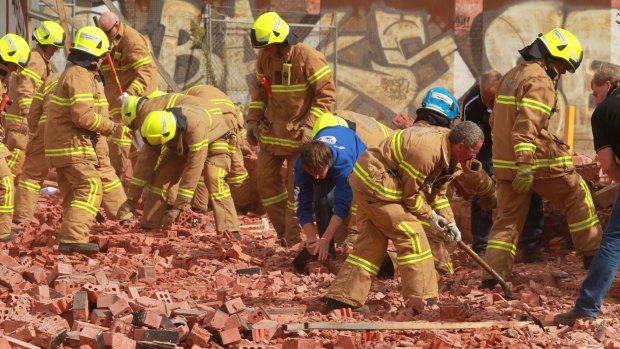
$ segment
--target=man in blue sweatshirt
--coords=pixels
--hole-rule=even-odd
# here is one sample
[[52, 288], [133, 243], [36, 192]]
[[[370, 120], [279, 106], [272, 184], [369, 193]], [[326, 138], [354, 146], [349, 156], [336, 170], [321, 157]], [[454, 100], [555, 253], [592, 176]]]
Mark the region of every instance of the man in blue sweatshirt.
[[[348, 127], [346, 120], [330, 114], [325, 116], [332, 120], [340, 121], [335, 123], [329, 122], [323, 125], [317, 119], [316, 131], [312, 141], [302, 146], [300, 155], [295, 164], [295, 193], [297, 204], [297, 216], [307, 239], [304, 245], [315, 255], [321, 260], [326, 259], [330, 250], [334, 251], [332, 240], [338, 229], [346, 229], [345, 222], [349, 216], [352, 199], [352, 191], [348, 182], [348, 178], [358, 157], [366, 150], [366, 146], [356, 134], [354, 130]], [[312, 217], [316, 217], [316, 223]]]

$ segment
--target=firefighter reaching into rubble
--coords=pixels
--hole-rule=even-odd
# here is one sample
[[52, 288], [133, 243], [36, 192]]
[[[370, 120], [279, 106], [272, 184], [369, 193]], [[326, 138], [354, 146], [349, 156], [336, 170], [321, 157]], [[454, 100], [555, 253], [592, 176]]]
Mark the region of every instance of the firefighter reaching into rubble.
[[107, 144], [104, 137], [118, 135], [125, 127], [112, 121], [107, 116], [107, 102], [97, 80], [98, 72], [105, 53], [109, 51], [109, 41], [102, 29], [92, 26], [87, 26], [78, 30], [72, 44], [67, 67], [59, 79], [51, 100], [45, 125], [45, 155], [47, 164], [57, 170], [59, 188], [63, 198], [63, 220], [57, 237], [60, 252], [72, 252], [89, 253], [98, 252], [98, 244], [89, 243], [89, 232], [91, 224], [98, 214], [104, 196], [103, 205], [108, 215], [121, 221], [129, 220], [132, 216], [131, 212], [122, 217], [117, 215], [120, 206], [126, 199], [121, 183], [110, 163]]
[[[177, 153], [177, 150], [161, 145], [146, 145], [141, 149], [130, 186], [127, 193], [128, 199], [120, 211], [134, 211], [145, 186], [149, 186], [145, 201], [141, 227], [148, 229], [159, 228], [162, 224], [162, 217], [165, 213], [165, 203], [179, 201], [183, 198], [183, 206], [197, 206], [197, 201], [203, 203], [203, 209], [207, 209], [206, 204], [211, 200], [218, 233], [228, 231], [239, 239], [239, 224], [234, 202], [226, 178], [231, 169], [233, 156], [237, 145], [237, 135], [240, 126], [236, 114], [225, 108], [225, 112], [213, 102], [214, 97], [220, 94], [210, 94], [211, 98], [174, 93], [151, 98], [128, 97], [122, 104], [122, 116], [125, 123], [135, 130], [140, 130], [150, 113], [171, 110], [180, 105], [192, 105], [201, 108], [201, 115], [207, 119], [208, 130], [206, 148], [193, 147], [179, 154], [188, 161], [191, 157], [202, 156], [202, 150], [208, 151], [208, 160], [203, 162], [206, 171], [199, 170], [205, 183], [200, 184], [184, 177], [194, 175], [194, 170], [186, 173], [181, 180], [175, 178], [169, 179], [167, 173], [156, 175], [154, 171], [156, 167], [161, 165], [160, 157], [170, 152]], [[194, 200], [190, 205], [185, 205], [185, 200]], [[181, 114], [180, 120], [185, 120]], [[205, 197], [196, 197], [201, 194]], [[205, 86], [204, 90], [210, 90]], [[177, 189], [176, 183], [180, 183]]]
[[[497, 90], [496, 99], [490, 121], [492, 127], [493, 143], [492, 147], [494, 174], [497, 181], [498, 213], [489, 236], [486, 255], [487, 262], [504, 279], [510, 277], [519, 239], [528, 212], [532, 190], [539, 194], [565, 215], [576, 251], [583, 256], [584, 267], [588, 268], [601, 240], [601, 228], [588, 186], [576, 171], [568, 147], [549, 132], [549, 120], [554, 114], [558, 96], [557, 87], [559, 78], [567, 71], [574, 73], [582, 62], [583, 52], [581, 44], [571, 32], [561, 28], [555, 28], [540, 36], [531, 44], [519, 51], [525, 62], [519, 64], [504, 75]], [[483, 276], [482, 287], [492, 289], [497, 282], [486, 272]]]
[[[15, 34], [9, 33], [0, 38], [0, 89], [2, 93], [2, 100], [0, 100], [0, 106], [8, 102], [8, 96], [4, 95], [6, 79], [14, 72], [18, 72], [26, 67], [30, 58], [31, 52], [28, 43], [22, 38]], [[13, 178], [6, 159], [12, 154], [4, 145], [4, 143], [0, 142], [0, 243], [7, 243], [17, 238], [11, 231], [11, 226], [14, 207], [13, 195], [14, 191]], [[4, 129], [0, 125], [0, 135], [4, 137]], [[4, 105], [0, 110], [0, 114], [4, 112]]]
[[32, 101], [39, 88], [47, 78], [51, 70], [50, 60], [57, 50], [64, 46], [66, 34], [60, 24], [52, 21], [43, 21], [34, 31], [32, 37], [37, 43], [36, 47], [31, 50], [30, 60], [25, 68], [18, 74], [13, 74], [9, 83], [9, 98], [15, 101], [6, 110], [4, 127], [7, 131], [6, 145], [12, 153], [8, 163], [13, 174], [18, 175], [21, 171], [24, 162], [25, 152], [29, 137], [27, 118]]
[[[122, 96], [120, 96], [115, 77], [108, 62], [104, 61], [102, 68], [105, 95], [110, 105], [110, 117], [116, 122], [121, 122], [120, 109], [122, 101], [129, 96], [156, 96], [160, 94], [157, 83], [157, 68], [152, 59], [148, 39], [133, 28], [122, 22], [117, 15], [111, 12], [104, 12], [99, 19], [99, 27], [105, 32], [111, 43], [110, 55], [112, 59], [122, 91]], [[131, 145], [132, 136], [127, 128], [124, 133], [109, 140], [110, 154], [110, 159], [119, 177], [123, 175], [127, 167]]]
[[[191, 198], [201, 176], [208, 178], [217, 178], [217, 181], [208, 181], [214, 185], [209, 187], [212, 199], [221, 203], [218, 207], [214, 206], [216, 225], [219, 232], [227, 231], [240, 240], [238, 221], [233, 201], [225, 180], [226, 174], [230, 171], [231, 156], [227, 148], [235, 146], [237, 130], [228, 128], [222, 118], [212, 116], [210, 112], [196, 105], [181, 104], [169, 109], [149, 112], [141, 125], [141, 133], [146, 143], [145, 147], [161, 148], [165, 149], [150, 182], [149, 192], [144, 204], [145, 218], [154, 221], [154, 212], [165, 210], [162, 215], [158, 215], [162, 226], [168, 227], [175, 221], [181, 211], [190, 208]], [[180, 193], [174, 198], [167, 196], [164, 191], [178, 183]]]
[[[594, 75], [592, 79], [591, 86], [597, 107], [594, 111], [591, 119], [594, 147], [603, 172], [611, 178], [615, 183], [620, 183], [620, 165], [617, 161], [620, 157], [620, 97], [620, 66], [608, 63], [604, 63]], [[602, 236], [600, 246], [593, 259], [588, 273], [579, 290], [579, 295], [572, 310], [555, 316], [555, 321], [560, 324], [572, 326], [577, 319], [592, 320], [597, 317], [601, 309], [602, 302], [615, 279], [620, 261], [620, 191], [616, 196], [611, 215]]]
[[[475, 157], [483, 142], [484, 136], [479, 127], [470, 121], [457, 124], [453, 129], [415, 126], [396, 132], [377, 146], [368, 148], [359, 158], [349, 178], [355, 201], [359, 206], [358, 221], [360, 234], [351, 252], [330, 288], [327, 295], [326, 312], [339, 308], [355, 308], [364, 304], [373, 279], [379, 271], [379, 266], [384, 260], [388, 240], [392, 240], [397, 250], [397, 261], [402, 284], [401, 294], [406, 301], [411, 296], [423, 298], [429, 303], [437, 298], [438, 288], [432, 253], [421, 221], [430, 221], [439, 229], [444, 229], [455, 242], [461, 240], [461, 233], [452, 219], [452, 214], [443, 217], [431, 208], [431, 203], [444, 196], [446, 186], [452, 178], [457, 163], [464, 164]], [[451, 213], [449, 204], [445, 209]]]
[[[259, 49], [256, 68], [256, 79], [250, 84], [251, 98], [247, 119], [247, 134], [248, 142], [253, 145], [260, 144], [257, 165], [258, 193], [281, 242], [291, 245], [301, 241], [301, 230], [295, 212], [295, 205], [293, 187], [294, 180], [293, 175], [294, 164], [301, 146], [311, 140], [312, 127], [317, 117], [326, 112], [330, 112], [335, 102], [336, 91], [331, 70], [323, 54], [302, 43], [298, 43], [297, 37], [291, 32], [288, 24], [275, 12], [267, 12], [258, 17], [253, 26], [250, 35], [252, 46]], [[280, 171], [285, 160], [288, 167], [287, 187], [285, 187]]]

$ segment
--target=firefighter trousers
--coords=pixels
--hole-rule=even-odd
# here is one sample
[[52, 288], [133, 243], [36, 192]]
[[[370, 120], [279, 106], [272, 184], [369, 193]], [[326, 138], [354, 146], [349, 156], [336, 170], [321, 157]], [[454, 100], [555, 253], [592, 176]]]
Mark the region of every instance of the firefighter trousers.
[[384, 260], [388, 244], [388, 239], [392, 241], [397, 250], [397, 258], [398, 268], [401, 279], [401, 294], [406, 301], [411, 295], [426, 299], [436, 297], [438, 292], [437, 278], [435, 274], [433, 258], [425, 232], [419, 220], [413, 215], [400, 203], [378, 201], [374, 198], [362, 195], [354, 191], [354, 199], [358, 204], [358, 223], [360, 234], [354, 245], [353, 249], [328, 291], [327, 298], [337, 300], [359, 308], [364, 304], [372, 282], [372, 278], [376, 276]]
[[14, 207], [14, 191], [13, 176], [7, 162], [7, 158], [0, 158], [0, 239], [7, 237], [11, 234], [11, 226]]
[[49, 170], [45, 160], [44, 147], [44, 125], [41, 125], [26, 147], [24, 164], [22, 172], [18, 178], [18, 183], [15, 192], [15, 211], [13, 217], [13, 221], [17, 223], [24, 222], [32, 220], [37, 202], [39, 198], [41, 187], [48, 174]]
[[[302, 241], [302, 232], [296, 214], [296, 204], [294, 196], [294, 165], [297, 155], [275, 155], [267, 151], [261, 150], [258, 155], [257, 164], [257, 183], [259, 196], [268, 216], [276, 231], [279, 239], [284, 239], [289, 246], [290, 246]], [[287, 163], [287, 170], [286, 187], [280, 171], [285, 160]]]
[[[590, 192], [586, 183], [576, 172], [572, 171], [563, 176], [544, 179], [535, 179], [531, 189], [547, 200], [565, 216], [567, 220], [571, 237], [577, 253], [588, 256], [594, 255], [600, 243], [602, 232]], [[528, 213], [532, 192], [520, 194], [513, 190], [511, 181], [499, 180], [497, 186], [498, 209], [497, 216], [490, 233], [486, 253], [486, 261], [504, 279], [510, 277], [519, 239]], [[492, 275], [484, 274], [483, 280], [492, 279]]]
[[25, 151], [28, 141], [29, 136], [26, 134], [22, 134], [15, 130], [11, 130], [7, 133], [6, 140], [6, 145], [10, 152], [11, 150], [11, 156], [7, 159], [7, 163], [11, 171], [14, 176], [18, 176], [22, 169], [24, 163], [25, 155]]
[[245, 167], [243, 154], [238, 141], [235, 153], [232, 154], [231, 169], [226, 179], [231, 191], [235, 205], [241, 210], [251, 206], [254, 199], [252, 196], [252, 192], [249, 187], [250, 184], [248, 171]]
[[110, 137], [108, 141], [109, 152], [109, 156], [111, 164], [114, 169], [117, 176], [121, 179], [126, 170], [129, 164], [129, 155], [133, 147], [131, 143], [131, 135], [127, 130], [121, 136], [120, 138]]
[[231, 157], [227, 154], [220, 154], [211, 156], [207, 159], [204, 174], [207, 188], [213, 209], [217, 232], [221, 233], [225, 231], [233, 232], [234, 231], [239, 231], [239, 223], [234, 201], [231, 194], [231, 191], [226, 179], [231, 167]]
[[427, 222], [422, 222], [422, 224], [426, 233], [434, 259], [435, 270], [440, 274], [454, 274], [454, 269], [451, 260], [450, 254], [446, 247], [446, 233], [434, 227]]
[[[205, 181], [205, 177], [202, 175], [195, 190], [194, 195], [192, 201], [192, 208], [200, 210], [207, 212], [209, 208], [209, 191], [206, 186]], [[178, 186], [175, 187], [178, 188]]]

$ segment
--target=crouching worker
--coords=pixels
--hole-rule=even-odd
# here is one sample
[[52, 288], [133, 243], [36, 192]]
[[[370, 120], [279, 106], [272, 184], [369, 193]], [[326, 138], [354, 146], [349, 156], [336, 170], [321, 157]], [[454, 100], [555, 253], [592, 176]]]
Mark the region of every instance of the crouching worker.
[[470, 121], [457, 124], [453, 129], [415, 126], [396, 132], [376, 146], [368, 148], [357, 161], [349, 180], [358, 209], [358, 222], [360, 233], [354, 247], [330, 288], [327, 295], [326, 312], [339, 308], [353, 308], [362, 306], [370, 289], [373, 277], [377, 276], [387, 248], [388, 240], [392, 240], [397, 250], [397, 260], [402, 283], [401, 293], [405, 301], [411, 296], [420, 297], [428, 301], [437, 298], [438, 288], [432, 252], [421, 222], [429, 220], [440, 229], [447, 227], [454, 240], [460, 240], [460, 232], [452, 222], [433, 211], [430, 204], [437, 200], [437, 196], [442, 195], [453, 176], [453, 172], [457, 164], [462, 164], [475, 157], [481, 147], [484, 137], [479, 127]]

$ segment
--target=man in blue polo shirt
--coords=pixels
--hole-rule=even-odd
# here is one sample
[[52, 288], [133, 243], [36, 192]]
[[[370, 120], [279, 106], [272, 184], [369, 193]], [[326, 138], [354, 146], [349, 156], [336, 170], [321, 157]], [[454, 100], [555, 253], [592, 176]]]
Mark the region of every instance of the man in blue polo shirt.
[[[321, 120], [317, 120], [315, 127], [313, 140], [302, 146], [300, 155], [295, 164], [295, 193], [297, 204], [297, 215], [303, 230], [307, 237], [305, 244], [309, 250], [321, 260], [326, 259], [330, 248], [333, 249], [332, 239], [339, 229], [346, 229], [346, 224], [342, 224], [348, 219], [352, 200], [352, 191], [347, 180], [358, 157], [366, 150], [366, 146], [356, 134], [354, 130], [348, 127], [346, 120], [330, 114], [324, 117], [335, 122], [329, 122], [325, 125], [321, 125]], [[316, 224], [312, 217], [316, 217]]]

